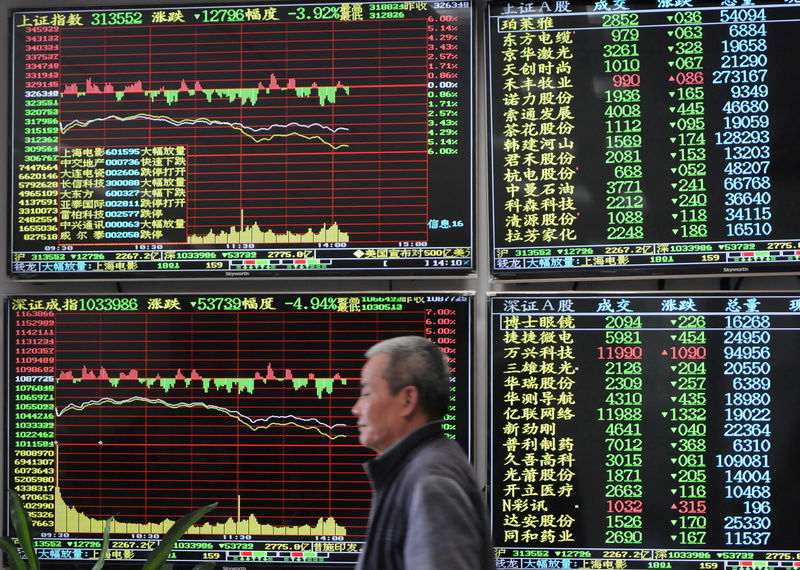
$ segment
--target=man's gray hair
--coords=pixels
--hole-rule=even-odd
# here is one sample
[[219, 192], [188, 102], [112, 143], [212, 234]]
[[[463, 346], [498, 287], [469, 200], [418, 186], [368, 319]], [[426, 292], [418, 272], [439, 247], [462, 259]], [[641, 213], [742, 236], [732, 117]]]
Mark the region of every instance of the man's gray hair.
[[381, 354], [388, 354], [388, 360], [382, 375], [389, 385], [390, 393], [395, 394], [404, 387], [410, 385], [417, 387], [419, 394], [419, 407], [429, 420], [441, 419], [445, 414], [449, 400], [450, 380], [450, 369], [446, 358], [437, 345], [424, 337], [416, 336], [402, 336], [388, 339], [374, 345], [364, 354], [368, 358]]

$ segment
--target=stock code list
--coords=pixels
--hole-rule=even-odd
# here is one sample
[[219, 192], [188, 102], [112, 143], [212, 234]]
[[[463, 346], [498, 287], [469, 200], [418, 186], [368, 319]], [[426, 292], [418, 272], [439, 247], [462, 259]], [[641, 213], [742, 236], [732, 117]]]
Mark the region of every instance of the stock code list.
[[491, 299], [491, 511], [500, 568], [675, 568], [800, 567], [796, 516], [800, 503], [796, 472], [800, 464], [796, 348], [800, 339], [800, 296], [707, 294], [697, 295], [497, 295]]
[[703, 2], [601, 0], [593, 3], [559, 3], [546, 9], [537, 3], [493, 3], [488, 24], [492, 169], [493, 271], [500, 276], [589, 275], [790, 270], [800, 258], [796, 220], [798, 204], [793, 195], [794, 145], [794, 94], [798, 84], [797, 68], [792, 61], [800, 8], [797, 3], [742, 0]]

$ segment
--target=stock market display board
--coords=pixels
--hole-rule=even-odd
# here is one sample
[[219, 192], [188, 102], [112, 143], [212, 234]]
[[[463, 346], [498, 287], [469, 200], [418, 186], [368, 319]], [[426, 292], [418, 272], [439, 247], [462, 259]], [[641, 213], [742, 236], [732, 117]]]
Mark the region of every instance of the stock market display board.
[[712, 570], [758, 567], [800, 567], [796, 517], [800, 504], [797, 474], [800, 464], [797, 368], [796, 358], [800, 332], [800, 295], [740, 293], [624, 294], [499, 294], [490, 299], [491, 337], [491, 512], [500, 568], [608, 568]]
[[472, 26], [470, 2], [420, 2], [130, 7], [115, 9], [14, 12], [12, 22], [11, 274], [22, 278], [198, 275], [224, 277], [310, 274], [465, 273], [473, 270], [472, 107]]
[[10, 297], [6, 309], [9, 354], [6, 375], [6, 485], [19, 493], [31, 516], [39, 558], [71, 568], [89, 568], [100, 552], [106, 520], [113, 516], [109, 560], [143, 561], [171, 522], [202, 504], [220, 503], [176, 545], [174, 562], [213, 561], [225, 564], [268, 563], [270, 567], [353, 567], [365, 534], [372, 494], [361, 464], [375, 455], [360, 445], [351, 408], [359, 395], [364, 351], [376, 342], [396, 335], [421, 335], [438, 344], [452, 366], [450, 403], [443, 425], [446, 434], [470, 449], [472, 297], [458, 294], [393, 294], [336, 296], [303, 294], [202, 296], [145, 295]]
[[795, 193], [797, 155], [794, 121], [800, 74], [792, 56], [800, 27], [800, 7], [797, 3], [730, 0], [712, 2], [600, 0], [596, 2], [492, 3], [488, 19], [489, 85], [491, 133], [492, 272], [506, 278], [724, 274], [728, 272], [790, 272], [800, 268], [800, 233], [795, 222], [800, 212]]

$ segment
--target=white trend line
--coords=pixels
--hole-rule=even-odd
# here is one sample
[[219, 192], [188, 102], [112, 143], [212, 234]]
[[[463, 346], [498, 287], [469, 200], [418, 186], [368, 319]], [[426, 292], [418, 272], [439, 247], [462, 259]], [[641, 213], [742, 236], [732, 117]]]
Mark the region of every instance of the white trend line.
[[184, 126], [188, 123], [191, 127], [196, 124], [204, 124], [210, 126], [228, 126], [237, 127], [245, 131], [250, 131], [254, 133], [265, 132], [275, 128], [282, 128], [297, 127], [308, 128], [317, 127], [334, 133], [341, 131], [350, 131], [345, 127], [332, 128], [319, 123], [303, 124], [295, 122], [271, 125], [266, 127], [249, 127], [237, 122], [230, 122], [204, 118], [176, 120], [168, 117], [140, 114], [136, 115], [128, 116], [111, 115], [104, 117], [100, 117], [84, 121], [78, 120], [74, 120], [65, 124], [59, 123], [60, 132], [64, 133], [74, 126], [85, 127], [97, 122], [102, 122], [112, 120], [117, 120], [123, 122], [134, 120], [145, 119], [157, 122], [165, 122], [173, 126]]
[[134, 402], [139, 402], [161, 404], [167, 407], [176, 408], [192, 408], [199, 407], [219, 411], [246, 421], [251, 425], [262, 423], [268, 423], [274, 420], [285, 420], [289, 419], [306, 424], [316, 424], [331, 431], [338, 427], [346, 427], [346, 424], [337, 424], [329, 425], [316, 418], [302, 418], [292, 415], [272, 415], [266, 418], [251, 418], [238, 411], [202, 402], [184, 402], [172, 403], [159, 398], [150, 398], [139, 396], [135, 396], [121, 400], [118, 400], [108, 397], [84, 402], [80, 404], [69, 404], [60, 410], [55, 410], [58, 417], [71, 410], [81, 411], [90, 406], [105, 404], [121, 405]]

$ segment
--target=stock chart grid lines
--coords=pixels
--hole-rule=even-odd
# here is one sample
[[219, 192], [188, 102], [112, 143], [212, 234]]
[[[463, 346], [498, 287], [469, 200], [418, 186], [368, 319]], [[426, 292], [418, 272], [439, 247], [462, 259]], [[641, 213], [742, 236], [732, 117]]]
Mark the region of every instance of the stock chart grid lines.
[[241, 8], [187, 7], [14, 13], [12, 60], [12, 238], [11, 273], [22, 277], [83, 275], [94, 277], [113, 271], [129, 276], [194, 275], [240, 277], [302, 273], [367, 275], [423, 273], [465, 274], [473, 270], [473, 43], [470, 3], [413, 2], [400, 4], [282, 5]]
[[202, 23], [194, 26], [63, 30], [61, 34], [61, 137], [65, 146], [118, 148], [179, 147], [186, 148], [186, 196], [174, 196], [176, 212], [186, 205], [186, 236], [237, 240], [230, 230], [256, 227], [282, 235], [337, 224], [348, 239], [336, 241], [423, 240], [427, 238], [427, 102], [425, 18], [364, 23], [320, 22], [259, 22], [207, 29]]
[[28, 505], [41, 549], [56, 559], [95, 559], [106, 521], [113, 516], [111, 533], [136, 539], [115, 555], [139, 559], [148, 548], [148, 537], [159, 537], [176, 518], [203, 504], [220, 503], [189, 533], [195, 535], [177, 556], [182, 560], [283, 561], [287, 555], [303, 561], [353, 563], [363, 541], [370, 504], [370, 488], [361, 465], [375, 454], [361, 445], [351, 410], [360, 393], [360, 374], [366, 348], [388, 337], [404, 335], [423, 335], [438, 343], [451, 366], [450, 400], [442, 428], [469, 450], [469, 389], [471, 298], [459, 295], [372, 295], [344, 297], [282, 294], [216, 296], [180, 295], [17, 297], [10, 301], [8, 320], [15, 356], [8, 372], [16, 381], [8, 384], [10, 453], [8, 481]]
[[[61, 315], [56, 326], [56, 403], [61, 492], [70, 503], [99, 518], [126, 518], [126, 503], [144, 520], [161, 518], [190, 502], [224, 495], [223, 506], [212, 518], [239, 516], [238, 503], [261, 520], [269, 520], [275, 525], [297, 526], [316, 521], [320, 513], [344, 512], [350, 529], [366, 516], [368, 497], [359, 465], [366, 455], [358, 444], [349, 411], [358, 394], [359, 348], [389, 328], [398, 334], [419, 333], [419, 325], [389, 318], [330, 318], [279, 312], [270, 314], [240, 315], [199, 313], [184, 315]], [[95, 355], [86, 352], [86, 334], [94, 338]], [[221, 338], [235, 339], [234, 343], [219, 343]]]

